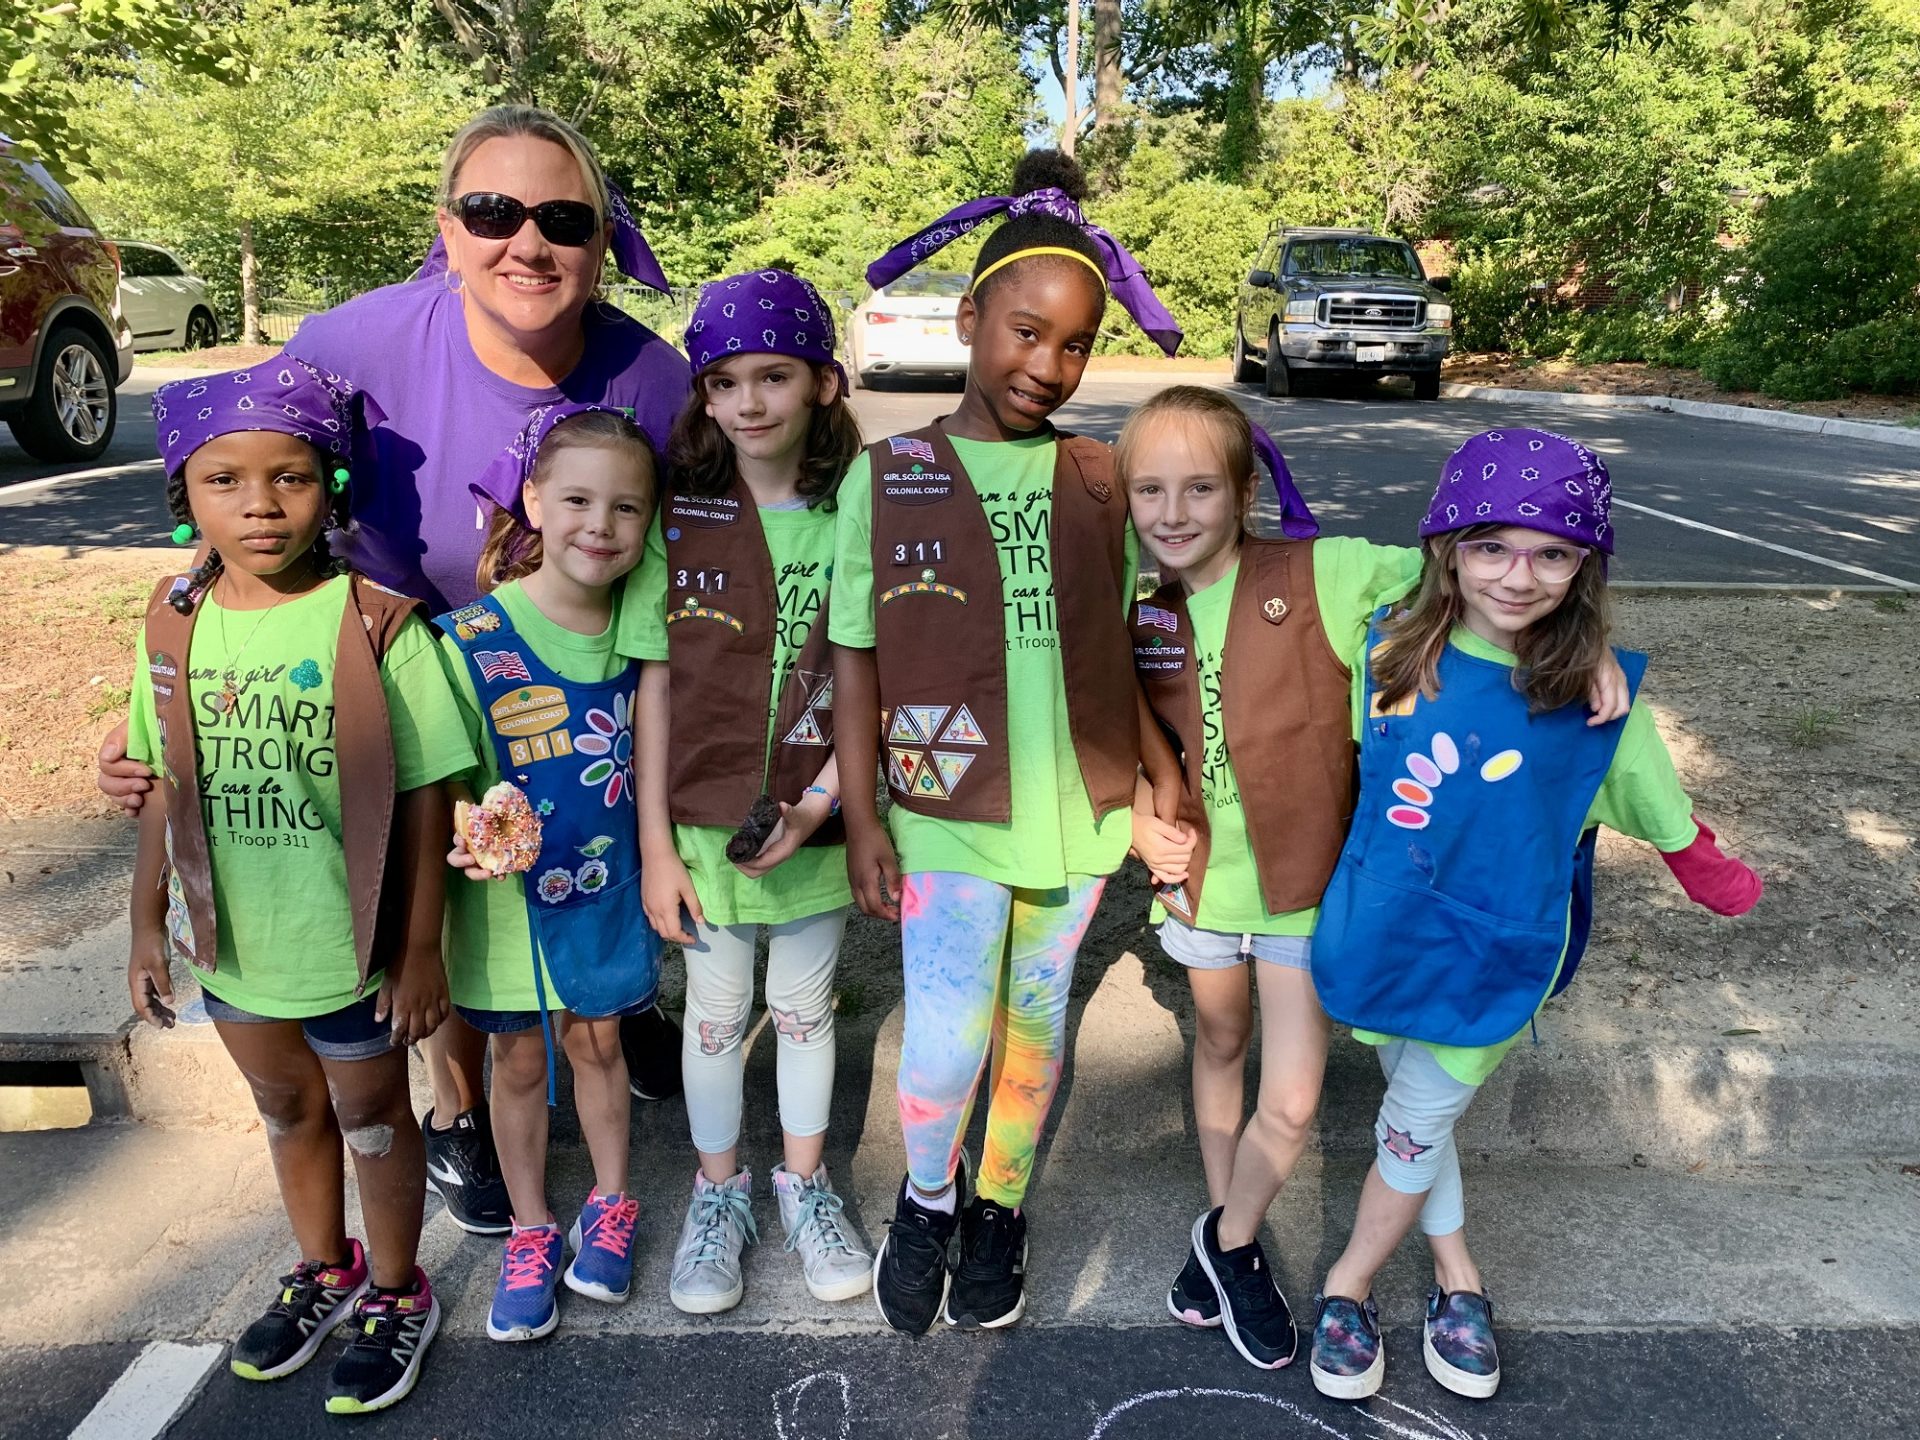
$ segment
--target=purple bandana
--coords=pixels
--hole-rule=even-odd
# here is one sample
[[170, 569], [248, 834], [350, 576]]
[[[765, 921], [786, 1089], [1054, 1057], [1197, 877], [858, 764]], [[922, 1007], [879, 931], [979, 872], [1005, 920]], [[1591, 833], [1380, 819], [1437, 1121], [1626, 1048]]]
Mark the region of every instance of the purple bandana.
[[1477, 525], [1512, 525], [1554, 534], [1612, 555], [1613, 545], [1609, 520], [1611, 485], [1605, 464], [1590, 448], [1551, 432], [1526, 427], [1484, 432], [1468, 440], [1443, 464], [1440, 482], [1418, 532], [1422, 538]]
[[[177, 474], [192, 454], [211, 439], [238, 431], [265, 431], [292, 435], [343, 461], [349, 457], [355, 430], [369, 404], [343, 377], [322, 374], [305, 363], [282, 354], [248, 369], [174, 381], [161, 386], [151, 398], [158, 442], [167, 475]], [[369, 426], [381, 418], [376, 408], [363, 418]]]
[[[628, 278], [663, 294], [671, 295], [671, 288], [631, 212], [622, 192], [609, 179], [608, 190], [613, 231], [611, 250], [617, 269]], [[415, 281], [443, 276], [447, 269], [447, 254], [444, 239], [437, 235], [420, 267], [411, 278]]]
[[840, 378], [840, 394], [844, 398], [849, 390], [846, 374], [835, 354], [835, 329], [831, 311], [811, 283], [789, 272], [770, 269], [723, 278], [704, 285], [683, 338], [696, 376], [734, 355], [759, 353], [785, 356], [832, 367]]
[[624, 407], [586, 403], [562, 402], [535, 408], [525, 426], [502, 453], [468, 486], [475, 499], [521, 515], [523, 489], [533, 470], [540, 448], [558, 425], [580, 414], [603, 411], [633, 418], [633, 411]]
[[1269, 470], [1279, 500], [1282, 532], [1290, 539], [1311, 539], [1319, 534], [1320, 527], [1292, 478], [1285, 459], [1271, 435], [1257, 423], [1250, 422], [1254, 448]]
[[1082, 229], [1097, 245], [1110, 289], [1141, 329], [1170, 356], [1176, 352], [1184, 333], [1152, 289], [1139, 262], [1105, 229], [1087, 221], [1073, 198], [1055, 186], [1016, 196], [987, 196], [962, 204], [919, 232], [898, 243], [866, 269], [866, 280], [877, 289], [905, 274], [945, 246], [965, 236], [989, 218], [1004, 213], [1009, 219], [1036, 212], [1053, 215]]

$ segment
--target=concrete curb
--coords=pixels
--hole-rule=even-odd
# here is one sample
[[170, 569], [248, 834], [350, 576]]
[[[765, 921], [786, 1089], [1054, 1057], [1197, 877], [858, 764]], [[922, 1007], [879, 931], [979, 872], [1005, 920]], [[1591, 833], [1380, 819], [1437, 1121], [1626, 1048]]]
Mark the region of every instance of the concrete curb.
[[1619, 408], [1649, 410], [1799, 432], [1830, 435], [1920, 450], [1920, 429], [1735, 405], [1685, 400], [1679, 397], [1529, 390], [1448, 382], [1440, 387], [1447, 398], [1476, 399], [1537, 403], [1578, 408]]

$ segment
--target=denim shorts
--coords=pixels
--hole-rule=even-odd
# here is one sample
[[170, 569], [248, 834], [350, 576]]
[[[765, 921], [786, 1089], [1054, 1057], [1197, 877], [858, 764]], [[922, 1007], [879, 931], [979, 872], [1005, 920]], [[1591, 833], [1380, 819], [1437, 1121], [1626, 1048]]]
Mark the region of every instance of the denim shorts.
[[[456, 1013], [473, 1029], [484, 1034], [513, 1034], [536, 1028], [540, 1025], [541, 1017], [539, 1010], [509, 1011], [478, 1009], [455, 1004]], [[553, 1015], [575, 1014], [575, 1018], [586, 1019], [622, 1018], [642, 1013], [653, 1008], [656, 1002], [649, 1001], [616, 1011], [614, 1016], [582, 1016], [555, 1006], [548, 1012]]]
[[373, 993], [328, 1014], [292, 1021], [256, 1014], [221, 1001], [212, 992], [203, 990], [204, 1007], [210, 1020], [229, 1023], [299, 1023], [308, 1046], [323, 1060], [352, 1061], [376, 1058], [394, 1051], [390, 1023], [374, 1019], [379, 995]]
[[1179, 964], [1194, 969], [1223, 969], [1242, 964], [1249, 958], [1287, 968], [1306, 970], [1310, 968], [1310, 937], [1229, 933], [1192, 928], [1169, 916], [1157, 931], [1164, 952]]

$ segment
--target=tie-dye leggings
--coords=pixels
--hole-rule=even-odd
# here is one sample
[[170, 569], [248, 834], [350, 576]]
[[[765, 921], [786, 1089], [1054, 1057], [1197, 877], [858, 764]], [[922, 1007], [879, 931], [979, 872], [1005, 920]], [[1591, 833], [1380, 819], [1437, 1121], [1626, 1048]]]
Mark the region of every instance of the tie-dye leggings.
[[1106, 882], [1104, 878], [1073, 877], [1067, 886], [1052, 890], [1016, 889], [960, 872], [915, 872], [904, 877], [901, 916], [905, 980], [905, 1026], [897, 1083], [911, 1181], [924, 1192], [938, 1192], [951, 1180], [978, 1087], [991, 1053], [986, 1143], [974, 1190], [995, 1203], [1017, 1209], [1029, 1184], [1036, 1148], [1063, 1069], [1067, 1004], [1076, 956]]

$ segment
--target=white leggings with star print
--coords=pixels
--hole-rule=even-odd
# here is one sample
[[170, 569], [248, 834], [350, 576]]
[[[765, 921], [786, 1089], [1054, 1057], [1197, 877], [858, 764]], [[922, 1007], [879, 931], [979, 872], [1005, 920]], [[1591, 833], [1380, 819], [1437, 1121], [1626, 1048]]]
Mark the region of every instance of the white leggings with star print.
[[[770, 944], [765, 990], [768, 1027], [777, 1039], [776, 1081], [782, 1130], [797, 1136], [817, 1135], [827, 1129], [835, 1067], [833, 978], [848, 914], [842, 909], [768, 927]], [[741, 1122], [744, 1061], [741, 1046], [751, 1013], [757, 924], [712, 927], [703, 923], [696, 926], [699, 943], [685, 948], [687, 979], [683, 1050], [683, 1080], [692, 1141], [699, 1151], [724, 1152], [737, 1144]]]
[[1411, 1040], [1397, 1039], [1377, 1047], [1379, 1060], [1388, 1083], [1376, 1121], [1376, 1164], [1385, 1183], [1397, 1192], [1426, 1195], [1420, 1215], [1421, 1230], [1429, 1236], [1452, 1234], [1464, 1226], [1464, 1193], [1453, 1128], [1479, 1089], [1450, 1076], [1427, 1047]]

